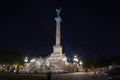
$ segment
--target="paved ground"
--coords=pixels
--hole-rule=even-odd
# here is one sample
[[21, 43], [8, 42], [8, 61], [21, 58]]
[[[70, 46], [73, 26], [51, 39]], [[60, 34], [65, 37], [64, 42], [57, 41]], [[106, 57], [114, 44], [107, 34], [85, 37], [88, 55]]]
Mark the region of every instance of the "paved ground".
[[[93, 73], [92, 73], [78, 72], [76, 73], [72, 73], [58, 74], [52, 74], [52, 80], [97, 80], [93, 75]], [[33, 76], [41, 76], [46, 78], [46, 74], [30, 74]]]
[[94, 80], [93, 75], [92, 73], [88, 73], [78, 72], [80, 73], [76, 73], [62, 74], [53, 74], [52, 79], [53, 80]]
[[[93, 73], [79, 72], [75, 73], [71, 73], [57, 74], [52, 74], [52, 80], [97, 80], [97, 79], [93, 74]], [[47, 74], [18, 74], [16, 75], [20, 76], [19, 75], [24, 77], [27, 76], [33, 77], [32, 76], [34, 77], [37, 78], [37, 77], [41, 77], [45, 80], [46, 80]], [[2, 74], [5, 75], [11, 76], [11, 75], [15, 76], [16, 74], [11, 74], [7, 73], [8, 74]], [[24, 80], [26, 80], [25, 78]], [[32, 80], [31, 78], [30, 80]], [[1, 79], [0, 78], [0, 80], [1, 80]], [[7, 80], [7, 79], [6, 78], [6, 80]], [[18, 78], [18, 80], [19, 80], [19, 79]], [[36, 80], [37, 80], [38, 79], [36, 79]], [[41, 79], [40, 78], [40, 80], [41, 80]], [[36, 76], [36, 77], [35, 77], [35, 76]]]

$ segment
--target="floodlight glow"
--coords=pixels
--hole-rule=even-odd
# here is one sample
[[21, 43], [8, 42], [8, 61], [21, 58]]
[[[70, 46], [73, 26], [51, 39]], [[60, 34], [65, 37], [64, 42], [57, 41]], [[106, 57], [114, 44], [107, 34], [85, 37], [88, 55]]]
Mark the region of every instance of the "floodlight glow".
[[74, 57], [76, 58], [78, 56], [75, 55]]
[[28, 58], [26, 57], [25, 56], [24, 62], [28, 62]]
[[33, 59], [30, 61], [31, 63], [36, 61], [37, 60]]
[[5, 67], [4, 63], [3, 66], [4, 67]]
[[63, 61], [67, 60], [65, 59], [64, 57]]
[[81, 65], [83, 65], [83, 62], [81, 61], [78, 63]]
[[73, 61], [78, 62], [78, 58], [74, 58]]

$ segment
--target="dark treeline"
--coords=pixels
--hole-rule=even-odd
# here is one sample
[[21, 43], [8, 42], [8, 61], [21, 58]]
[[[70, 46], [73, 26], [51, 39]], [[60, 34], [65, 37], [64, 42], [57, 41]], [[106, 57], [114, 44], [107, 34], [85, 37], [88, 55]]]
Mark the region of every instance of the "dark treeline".
[[0, 64], [23, 64], [24, 60], [24, 56], [27, 54], [24, 52], [18, 51], [11, 49], [0, 49]]
[[[13, 50], [14, 49], [0, 49], [0, 64], [23, 64], [24, 63], [24, 59], [26, 56], [30, 58], [35, 57], [40, 57], [38, 56], [45, 57], [49, 55], [41, 54], [31, 54], [26, 52]], [[111, 65], [120, 65], [120, 56], [112, 56], [111, 58], [107, 58], [107, 57], [102, 55], [98, 55], [94, 54], [94, 55], [88, 58], [84, 59], [84, 67], [90, 68], [95, 67], [93, 68], [101, 67], [105, 67]]]
[[112, 66], [116, 65], [120, 65], [120, 56], [111, 56], [111, 58], [105, 57], [107, 56], [99, 55], [94, 55], [90, 57], [85, 60], [84, 68], [85, 67], [90, 68], [94, 67], [92, 68], [105, 67], [106, 67], [110, 65], [114, 65]]
[[28, 57], [29, 59], [33, 57], [37, 57], [42, 56], [40, 57], [45, 57], [48, 55], [42, 54], [30, 53], [22, 51], [19, 51], [11, 49], [0, 49], [0, 64], [23, 64], [24, 62], [25, 57]]

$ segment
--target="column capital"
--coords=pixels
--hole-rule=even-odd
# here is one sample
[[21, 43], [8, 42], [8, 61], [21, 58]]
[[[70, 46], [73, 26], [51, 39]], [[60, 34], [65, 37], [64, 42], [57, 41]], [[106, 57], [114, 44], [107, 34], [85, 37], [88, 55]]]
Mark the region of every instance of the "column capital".
[[61, 17], [55, 17], [55, 21], [58, 22], [62, 22], [62, 21]]

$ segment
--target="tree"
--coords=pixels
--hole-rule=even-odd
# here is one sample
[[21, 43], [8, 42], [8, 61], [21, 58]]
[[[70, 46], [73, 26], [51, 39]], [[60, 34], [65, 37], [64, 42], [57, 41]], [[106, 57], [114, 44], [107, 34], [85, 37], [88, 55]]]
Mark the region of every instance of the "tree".
[[85, 60], [84, 66], [88, 68], [92, 68], [103, 67], [108, 66], [110, 64], [108, 59], [104, 56], [100, 55], [93, 55], [93, 56]]
[[10, 49], [0, 49], [0, 64], [23, 64], [23, 60], [22, 62], [23, 59], [23, 55], [24, 57], [25, 52], [17, 51]]
[[111, 63], [113, 66], [120, 65], [120, 56], [112, 56], [111, 59]]

